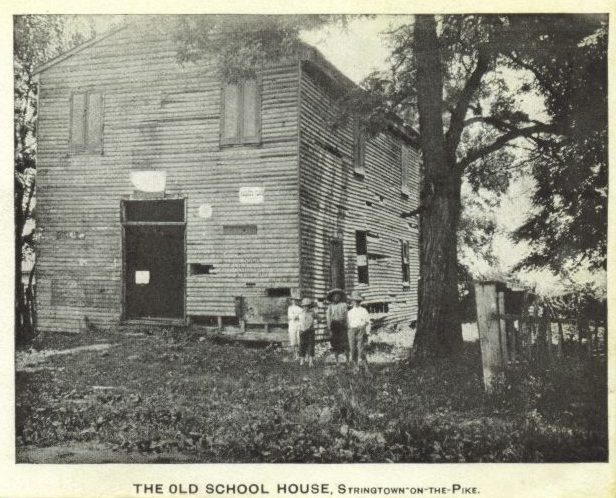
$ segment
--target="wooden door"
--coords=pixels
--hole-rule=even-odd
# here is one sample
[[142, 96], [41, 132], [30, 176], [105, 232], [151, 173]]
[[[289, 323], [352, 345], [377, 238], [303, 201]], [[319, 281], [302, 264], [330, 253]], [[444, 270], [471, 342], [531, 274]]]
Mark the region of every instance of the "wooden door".
[[336, 288], [345, 289], [345, 277], [344, 260], [343, 243], [342, 239], [336, 238], [330, 240], [330, 284], [331, 288]]
[[126, 226], [125, 231], [125, 242], [126, 314], [127, 318], [144, 318], [148, 317], [183, 318], [184, 312], [184, 227], [178, 226]]
[[183, 199], [165, 199], [161, 200], [138, 200], [122, 201], [122, 215], [124, 228], [124, 287], [125, 293], [124, 312], [125, 318], [184, 318], [185, 288], [185, 207]]

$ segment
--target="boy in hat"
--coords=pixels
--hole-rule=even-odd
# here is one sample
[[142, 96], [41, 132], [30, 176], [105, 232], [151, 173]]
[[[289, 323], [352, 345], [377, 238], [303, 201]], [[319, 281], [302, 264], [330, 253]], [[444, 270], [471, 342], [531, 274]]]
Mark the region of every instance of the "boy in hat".
[[305, 298], [301, 300], [302, 309], [299, 316], [299, 349], [300, 365], [304, 365], [304, 358], [308, 361], [309, 368], [313, 366], [315, 350], [315, 329], [318, 324], [318, 320], [316, 316], [312, 311], [312, 300], [308, 298]]
[[335, 356], [336, 363], [338, 363], [338, 358], [339, 354], [344, 353], [348, 364], [349, 358], [347, 323], [347, 316], [348, 308], [346, 303], [344, 291], [341, 289], [332, 289], [328, 294], [328, 299], [330, 303], [327, 309], [326, 316], [327, 326], [331, 334], [331, 346]]
[[293, 292], [291, 297], [292, 301], [288, 309], [288, 328], [289, 342], [292, 352], [294, 358], [298, 359], [299, 331], [299, 317], [302, 310], [300, 306], [300, 297], [299, 292]]
[[348, 324], [348, 337], [351, 360], [354, 364], [354, 370], [357, 371], [361, 362], [366, 370], [368, 369], [365, 348], [370, 330], [370, 317], [368, 312], [361, 304], [363, 297], [355, 292], [350, 296], [354, 306], [349, 311], [347, 316]]

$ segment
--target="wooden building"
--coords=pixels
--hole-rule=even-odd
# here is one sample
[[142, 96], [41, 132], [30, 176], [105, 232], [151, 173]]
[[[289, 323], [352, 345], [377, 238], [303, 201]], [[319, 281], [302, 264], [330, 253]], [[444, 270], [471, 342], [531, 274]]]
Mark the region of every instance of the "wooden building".
[[353, 84], [311, 47], [306, 46], [299, 57], [266, 66], [253, 78], [234, 85], [222, 83], [212, 62], [178, 64], [175, 42], [151, 30], [122, 28], [79, 46], [37, 69], [39, 84], [37, 222], [40, 235], [36, 263], [38, 328], [45, 331], [79, 331], [85, 318], [102, 328], [124, 322], [201, 323], [208, 325], [269, 328], [286, 327], [286, 309], [291, 291], [297, 288], [323, 306], [328, 288], [340, 287], [361, 292], [372, 315], [390, 323], [414, 320], [417, 311], [418, 221], [400, 217], [418, 206], [419, 155], [415, 136], [399, 124], [373, 138], [365, 138], [357, 121], [331, 130], [338, 93]]

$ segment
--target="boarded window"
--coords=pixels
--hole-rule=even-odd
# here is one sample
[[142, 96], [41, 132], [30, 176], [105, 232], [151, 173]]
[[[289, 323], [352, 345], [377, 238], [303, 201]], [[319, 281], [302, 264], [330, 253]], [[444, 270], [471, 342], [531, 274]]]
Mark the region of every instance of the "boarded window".
[[251, 79], [244, 82], [243, 89], [243, 104], [242, 108], [243, 112], [243, 138], [247, 140], [256, 140], [258, 132], [258, 96], [256, 80]]
[[360, 122], [359, 118], [356, 117], [353, 122], [353, 138], [354, 142], [353, 151], [353, 164], [355, 173], [361, 175], [365, 175], [365, 135]]
[[239, 96], [240, 92], [237, 84], [227, 84], [224, 90], [224, 105], [223, 124], [222, 139], [224, 143], [239, 143]]
[[101, 153], [103, 140], [104, 101], [102, 93], [98, 92], [79, 92], [72, 95], [71, 104], [71, 151], [74, 153]]
[[401, 252], [402, 274], [402, 280], [404, 285], [410, 285], [410, 278], [409, 255], [409, 243], [404, 241], [400, 241], [401, 243]]
[[223, 235], [257, 235], [257, 225], [223, 225]]
[[267, 297], [290, 297], [291, 295], [291, 289], [289, 288], [268, 288], [267, 287], [266, 292]]
[[191, 263], [189, 266], [189, 272], [191, 276], [200, 275], [208, 275], [213, 272], [214, 266], [210, 264], [199, 264]]
[[345, 280], [344, 257], [343, 243], [342, 239], [336, 238], [330, 240], [330, 287], [344, 289], [345, 287]]
[[223, 89], [221, 131], [221, 144], [245, 144], [258, 143], [260, 139], [260, 111], [261, 107], [259, 87], [256, 79], [252, 78], [236, 83], [227, 83]]
[[368, 267], [368, 259], [367, 236], [367, 232], [363, 231], [356, 231], [356, 263], [358, 275], [358, 283], [363, 284], [369, 284]]
[[72, 95], [71, 110], [71, 150], [74, 152], [85, 152], [85, 127], [86, 105], [86, 94], [82, 93], [77, 93]]
[[405, 145], [402, 145], [401, 150], [401, 192], [405, 194], [409, 194], [410, 172], [411, 171], [412, 157], [411, 151], [409, 147]]

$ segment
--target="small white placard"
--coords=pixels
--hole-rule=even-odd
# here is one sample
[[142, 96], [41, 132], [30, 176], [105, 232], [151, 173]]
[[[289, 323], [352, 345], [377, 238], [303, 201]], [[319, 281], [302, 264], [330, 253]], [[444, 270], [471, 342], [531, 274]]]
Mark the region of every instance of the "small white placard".
[[367, 264], [367, 256], [365, 255], [357, 255], [357, 266], [366, 266]]
[[264, 187], [240, 187], [239, 192], [239, 199], [240, 203], [245, 204], [258, 204], [263, 203], [264, 199]]
[[136, 189], [145, 192], [164, 192], [166, 183], [166, 171], [146, 170], [134, 171], [130, 172], [130, 181]]
[[150, 272], [148, 271], [136, 271], [135, 274], [135, 283], [138, 285], [145, 285], [149, 284], [150, 280]]
[[206, 219], [211, 218], [212, 214], [212, 206], [209, 204], [203, 204], [199, 206], [198, 215], [200, 218], [204, 218]]

